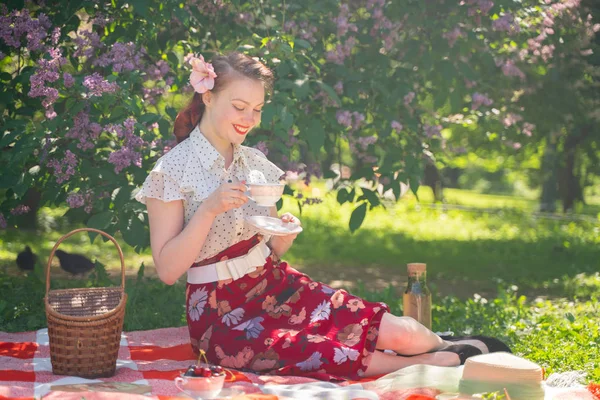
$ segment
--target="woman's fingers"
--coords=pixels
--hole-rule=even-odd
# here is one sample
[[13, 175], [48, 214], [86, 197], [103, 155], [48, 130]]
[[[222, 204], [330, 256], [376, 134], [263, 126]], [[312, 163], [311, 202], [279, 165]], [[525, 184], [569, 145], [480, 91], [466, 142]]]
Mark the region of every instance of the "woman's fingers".
[[301, 225], [301, 223], [299, 219], [290, 213], [284, 213], [283, 215], [282, 213], [281, 220], [284, 222], [291, 222], [296, 224]]
[[239, 191], [239, 190], [234, 189], [224, 192], [224, 196], [229, 198], [233, 198], [241, 200], [244, 204], [248, 201], [248, 197], [245, 195], [243, 191]]
[[247, 187], [244, 182], [235, 182], [233, 183], [226, 183], [221, 186], [221, 189], [223, 192], [232, 191], [242, 192], [246, 192], [248, 188]]

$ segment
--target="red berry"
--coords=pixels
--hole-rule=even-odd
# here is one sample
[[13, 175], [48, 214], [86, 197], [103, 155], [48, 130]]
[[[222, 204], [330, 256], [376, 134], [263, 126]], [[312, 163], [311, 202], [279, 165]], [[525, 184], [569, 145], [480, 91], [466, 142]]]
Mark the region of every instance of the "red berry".
[[201, 376], [204, 377], [209, 377], [213, 374], [212, 373], [209, 367], [206, 367], [202, 368]]
[[193, 369], [194, 374], [197, 376], [202, 376], [203, 370], [205, 368], [198, 366], [194, 366]]

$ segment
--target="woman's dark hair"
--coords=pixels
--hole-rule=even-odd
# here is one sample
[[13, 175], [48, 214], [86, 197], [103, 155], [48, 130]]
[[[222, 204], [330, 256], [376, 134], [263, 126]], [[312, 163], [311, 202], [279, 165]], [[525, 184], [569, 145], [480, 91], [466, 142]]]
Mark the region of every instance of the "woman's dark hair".
[[[211, 62], [217, 76], [215, 79], [214, 87], [211, 91], [215, 93], [221, 90], [233, 79], [237, 77], [244, 77], [257, 80], [263, 82], [266, 92], [271, 93], [274, 79], [273, 72], [262, 63], [244, 54], [237, 52], [233, 52], [226, 55], [220, 55], [213, 57]], [[194, 93], [192, 100], [183, 110], [179, 112], [175, 120], [174, 127], [174, 133], [178, 143], [189, 137], [190, 133], [200, 121], [205, 109], [201, 93]]]

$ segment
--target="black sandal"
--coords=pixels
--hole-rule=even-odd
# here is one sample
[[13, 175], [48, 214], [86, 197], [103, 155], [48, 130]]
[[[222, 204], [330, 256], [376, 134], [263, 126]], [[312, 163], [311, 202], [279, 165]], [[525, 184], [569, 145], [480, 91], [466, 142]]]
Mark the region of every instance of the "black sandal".
[[460, 365], [464, 365], [467, 359], [473, 356], [479, 355], [483, 354], [481, 350], [475, 346], [470, 345], [466, 344], [458, 344], [454, 345], [451, 345], [445, 348], [436, 351], [444, 352], [448, 351], [454, 353], [458, 355], [460, 360]]
[[512, 353], [511, 349], [504, 343], [498, 339], [491, 337], [477, 335], [475, 336], [440, 336], [441, 339], [452, 342], [458, 341], [471, 340], [477, 340], [485, 344], [488, 349], [489, 353], [496, 352], [505, 352]]

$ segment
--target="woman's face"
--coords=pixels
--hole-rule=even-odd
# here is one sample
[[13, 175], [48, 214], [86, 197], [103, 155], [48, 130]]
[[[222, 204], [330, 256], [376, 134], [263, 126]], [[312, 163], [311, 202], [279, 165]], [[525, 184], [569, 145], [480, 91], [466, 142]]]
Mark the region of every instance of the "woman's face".
[[250, 130], [261, 123], [261, 114], [265, 99], [265, 93], [262, 81], [241, 77], [231, 81], [220, 91], [216, 93], [210, 93], [209, 98], [205, 100], [209, 119], [216, 135], [221, 139], [234, 144], [241, 144]]

